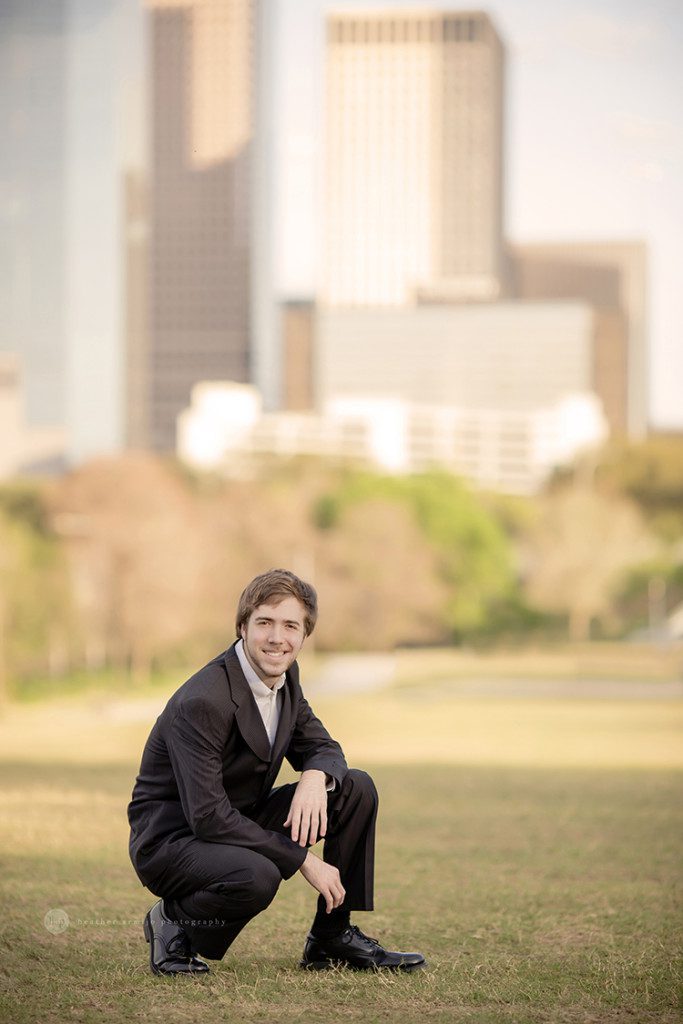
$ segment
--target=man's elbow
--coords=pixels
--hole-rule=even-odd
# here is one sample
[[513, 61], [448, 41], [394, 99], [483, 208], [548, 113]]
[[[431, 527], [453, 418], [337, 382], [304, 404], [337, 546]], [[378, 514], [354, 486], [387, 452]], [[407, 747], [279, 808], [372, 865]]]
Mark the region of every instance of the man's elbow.
[[190, 813], [186, 815], [189, 827], [196, 838], [205, 841], [210, 841], [215, 831], [215, 810], [209, 810], [207, 811]]
[[229, 812], [222, 814], [217, 808], [200, 815], [193, 815], [189, 822], [190, 827], [195, 837], [206, 842], [229, 842], [231, 829], [237, 815], [234, 809], [230, 808]]
[[190, 826], [195, 838], [206, 842], [211, 841], [212, 829], [206, 818], [200, 818], [190, 822]]

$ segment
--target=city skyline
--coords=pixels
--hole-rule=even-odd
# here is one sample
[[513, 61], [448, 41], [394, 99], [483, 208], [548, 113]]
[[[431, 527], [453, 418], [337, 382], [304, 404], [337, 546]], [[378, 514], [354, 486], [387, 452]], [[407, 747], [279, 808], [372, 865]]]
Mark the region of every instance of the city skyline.
[[[683, 294], [677, 284], [678, 224], [683, 218], [683, 142], [675, 129], [680, 120], [683, 71], [676, 56], [683, 38], [683, 14], [668, 0], [657, 0], [645, 14], [634, 3], [601, 0], [590, 8], [562, 1], [511, 0], [486, 5], [506, 49], [505, 237], [514, 245], [646, 241], [650, 271], [648, 303], [651, 425], [683, 429], [683, 343]], [[60, 267], [62, 306], [47, 289], [48, 277], [30, 280], [33, 315], [41, 331], [33, 345], [33, 368], [33, 408], [47, 424], [63, 397], [71, 461], [123, 445], [126, 409], [124, 296], [127, 290], [122, 258], [126, 244], [144, 243], [147, 225], [136, 204], [144, 194], [149, 131], [145, 97], [149, 39], [144, 23], [148, 5], [140, 0], [75, 0], [70, 5], [70, 27], [60, 40], [65, 52], [63, 168], [46, 161], [39, 165], [46, 188], [63, 192], [63, 203], [52, 203], [53, 235], [32, 242], [39, 267]], [[268, 349], [277, 302], [313, 295], [321, 259], [321, 200], [324, 14], [329, 10], [463, 12], [461, 4], [407, 0], [329, 3], [324, 0], [271, 0], [258, 12], [265, 102], [260, 103], [261, 142], [258, 157], [259, 295], [251, 310], [261, 310], [262, 324], [251, 337], [251, 361], [276, 397], [282, 370], [280, 355]], [[28, 207], [9, 192], [1, 211], [15, 235]], [[9, 67], [21, 68], [36, 41], [24, 35]], [[63, 260], [53, 259], [46, 243], [58, 230], [64, 234]], [[17, 292], [8, 274], [5, 291], [26, 300], [27, 263], [17, 263], [25, 287]], [[58, 360], [61, 309], [69, 336], [66, 355]], [[0, 346], [12, 350], [9, 318]], [[132, 184], [131, 209], [122, 211], [124, 191]], [[37, 345], [47, 356], [36, 368]], [[34, 128], [36, 153], [43, 137]], [[53, 12], [44, 1], [34, 9]], [[186, 0], [171, 0], [174, 6], [187, 7]]]
[[[678, 60], [683, 33], [683, 13], [667, 0], [658, 0], [645, 12], [633, 3], [619, 4], [611, 0], [589, 6], [561, 0], [542, 5], [535, 0], [508, 0], [485, 4], [507, 48], [506, 99], [506, 235], [512, 243], [645, 240], [650, 263], [648, 319], [650, 364], [649, 419], [654, 428], [683, 428], [683, 297], [677, 284], [678, 223], [683, 221], [683, 145], [675, 129], [682, 116], [683, 72]], [[276, 222], [276, 283], [283, 298], [313, 294], [319, 253], [319, 169], [321, 133], [323, 18], [328, 10], [402, 9], [460, 11], [464, 5], [408, 0], [330, 3], [325, 0], [280, 0], [273, 30], [277, 35], [275, 75], [278, 181], [273, 185], [280, 214]]]

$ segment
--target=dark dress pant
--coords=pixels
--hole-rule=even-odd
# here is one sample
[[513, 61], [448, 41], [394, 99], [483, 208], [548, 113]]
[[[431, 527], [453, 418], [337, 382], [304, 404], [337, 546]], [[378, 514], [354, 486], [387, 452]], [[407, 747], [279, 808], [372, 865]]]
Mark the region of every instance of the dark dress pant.
[[[265, 856], [244, 847], [206, 842], [191, 836], [173, 843], [173, 863], [162, 874], [163, 881], [152, 890], [163, 898], [166, 915], [183, 927], [190, 939], [193, 952], [211, 959], [221, 959], [243, 927], [271, 903], [282, 880], [279, 869]], [[340, 787], [328, 796], [328, 826], [323, 848], [323, 859], [338, 868], [346, 894], [342, 910], [373, 910], [374, 844], [378, 799], [373, 781], [365, 772], [350, 769]], [[265, 801], [246, 815], [266, 829], [286, 833], [285, 822], [297, 784], [287, 784], [273, 790]], [[325, 901], [319, 895], [318, 908], [325, 909]]]

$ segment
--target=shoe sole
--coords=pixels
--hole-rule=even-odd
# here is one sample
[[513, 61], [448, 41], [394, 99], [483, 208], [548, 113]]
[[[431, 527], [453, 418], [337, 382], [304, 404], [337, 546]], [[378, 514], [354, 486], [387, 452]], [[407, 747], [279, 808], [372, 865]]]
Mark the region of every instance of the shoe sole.
[[350, 964], [342, 960], [308, 961], [302, 960], [299, 963], [299, 967], [304, 970], [315, 971], [333, 970], [342, 967], [346, 967], [352, 970], [376, 972], [381, 971], [388, 971], [408, 973], [425, 968], [428, 965], [426, 961], [415, 964], [406, 964], [379, 966], [372, 964], [366, 966]]

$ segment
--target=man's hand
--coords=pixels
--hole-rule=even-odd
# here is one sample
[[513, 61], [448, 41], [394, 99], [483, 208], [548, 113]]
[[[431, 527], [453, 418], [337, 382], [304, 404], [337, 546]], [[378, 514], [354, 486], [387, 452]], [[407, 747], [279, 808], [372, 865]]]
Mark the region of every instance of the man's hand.
[[328, 864], [308, 851], [305, 859], [299, 870], [312, 887], [316, 889], [325, 899], [327, 913], [340, 906], [344, 899], [346, 894], [341, 882], [339, 871], [336, 867]]
[[326, 835], [327, 823], [327, 796], [325, 772], [317, 770], [306, 770], [302, 774], [294, 794], [287, 819], [284, 823], [285, 828], [291, 827], [291, 839], [302, 847], [313, 844]]

